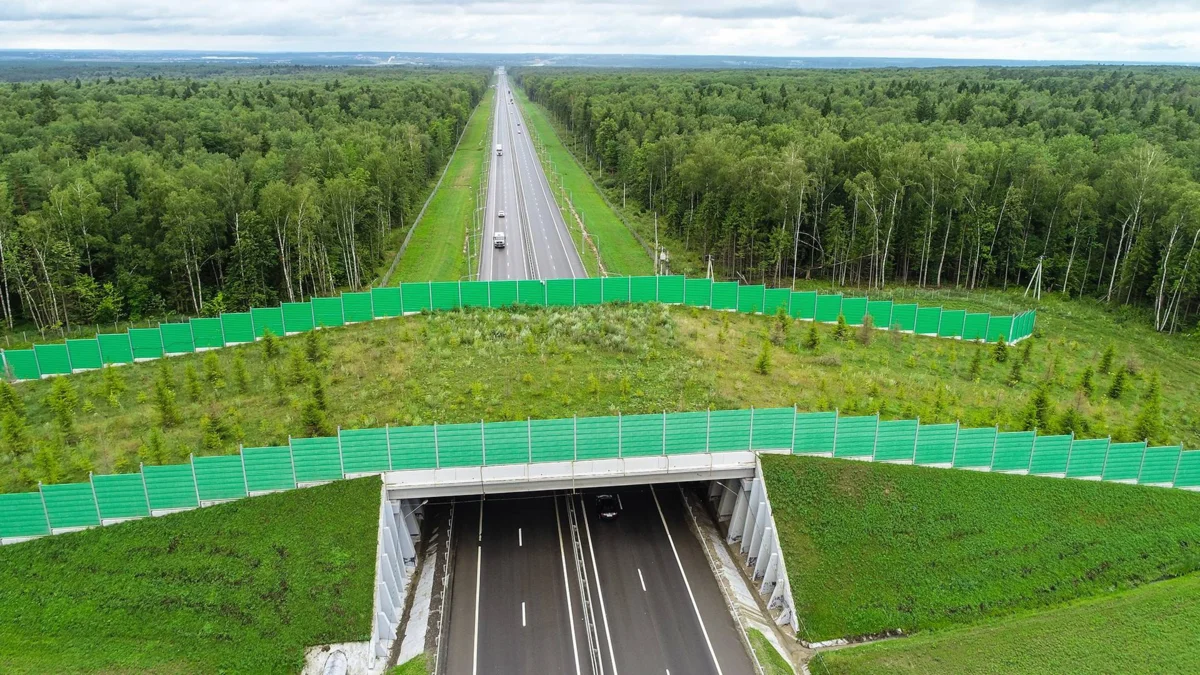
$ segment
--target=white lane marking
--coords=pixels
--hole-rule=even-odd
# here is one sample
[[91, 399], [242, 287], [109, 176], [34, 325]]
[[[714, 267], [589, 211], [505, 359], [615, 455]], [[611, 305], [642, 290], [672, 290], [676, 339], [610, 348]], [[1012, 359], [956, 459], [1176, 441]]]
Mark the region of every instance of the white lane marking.
[[556, 522], [556, 531], [558, 535], [560, 546], [560, 554], [562, 565], [564, 584], [568, 607], [568, 614], [572, 644], [576, 670], [576, 675], [581, 675], [580, 663], [574, 627], [572, 605], [570, 597], [570, 591], [569, 580], [566, 563], [565, 551], [559, 514], [557, 496], [554, 499]]
[[523, 547], [523, 543], [522, 528], [518, 528], [519, 547]]
[[[476, 589], [474, 615], [473, 653], [472, 660], [472, 674], [476, 675], [478, 671], [478, 652], [479, 630], [479, 610], [481, 586], [480, 587], [481, 572], [482, 546], [479, 542], [477, 550]], [[481, 543], [483, 515], [483, 505], [481, 501], [480, 506], [479, 531], [479, 537]]]
[[651, 492], [670, 544], [698, 621], [700, 625], [704, 638], [718, 675], [722, 675], [722, 671], [696, 602], [681, 561], [655, 491], [651, 485]]
[[596, 588], [599, 598], [603, 621], [607, 640], [613, 675], [617, 675], [617, 669], [611, 634], [608, 623], [603, 593], [601, 587], [600, 579], [597, 565], [594, 553], [594, 547], [590, 533], [590, 524], [587, 515], [587, 511], [585, 502], [581, 497], [580, 504], [584, 515], [585, 529], [588, 542], [589, 552], [596, 581]]
[[619, 493], [615, 496], [617, 496], [617, 498], [619, 509], [623, 511], [623, 505], [620, 494]]
[[638, 571], [639, 579], [643, 592], [647, 591], [642, 573], [639, 567], [637, 570]]
[[522, 627], [526, 627], [527, 623], [526, 622], [526, 604], [523, 600], [521, 604], [522, 623]]

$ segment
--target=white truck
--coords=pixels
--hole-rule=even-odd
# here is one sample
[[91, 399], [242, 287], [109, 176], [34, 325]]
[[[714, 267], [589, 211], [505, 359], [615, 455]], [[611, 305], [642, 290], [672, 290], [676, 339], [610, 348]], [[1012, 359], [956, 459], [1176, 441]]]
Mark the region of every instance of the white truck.
[[506, 248], [506, 236], [504, 232], [500, 231], [495, 231], [493, 235], [493, 244], [494, 248]]
[[501, 157], [502, 153], [502, 144], [497, 144], [495, 150], [496, 148], [496, 155]]

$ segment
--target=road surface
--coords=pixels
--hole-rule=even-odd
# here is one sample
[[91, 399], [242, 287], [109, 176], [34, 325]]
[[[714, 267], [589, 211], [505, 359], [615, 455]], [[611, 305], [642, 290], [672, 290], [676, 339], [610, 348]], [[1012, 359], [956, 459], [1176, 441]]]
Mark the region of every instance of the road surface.
[[[484, 239], [479, 274], [480, 280], [569, 278], [588, 276], [564, 222], [515, 100], [510, 104], [510, 86], [506, 74], [501, 68], [497, 77], [491, 163], [484, 217]], [[498, 230], [506, 233], [507, 246], [501, 249], [493, 248], [493, 233]], [[502, 155], [495, 154], [494, 145], [502, 146]]]
[[[689, 529], [682, 494], [677, 486], [642, 486], [617, 490], [622, 513], [613, 521], [600, 521], [594, 509], [596, 492], [499, 496], [456, 504], [454, 586], [449, 614], [447, 675], [557, 673], [583, 675], [627, 674], [748, 675], [754, 672], [698, 540]], [[569, 506], [574, 508], [579, 547], [573, 547]]]

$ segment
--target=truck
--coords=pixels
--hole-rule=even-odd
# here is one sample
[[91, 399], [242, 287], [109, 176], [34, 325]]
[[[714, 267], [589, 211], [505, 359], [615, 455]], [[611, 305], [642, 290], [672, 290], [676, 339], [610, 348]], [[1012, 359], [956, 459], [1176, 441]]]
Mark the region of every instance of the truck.
[[506, 248], [506, 234], [502, 231], [495, 231], [493, 235], [493, 244], [494, 248]]
[[495, 150], [496, 148], [496, 155], [498, 156], [502, 156], [502, 144], [497, 144]]

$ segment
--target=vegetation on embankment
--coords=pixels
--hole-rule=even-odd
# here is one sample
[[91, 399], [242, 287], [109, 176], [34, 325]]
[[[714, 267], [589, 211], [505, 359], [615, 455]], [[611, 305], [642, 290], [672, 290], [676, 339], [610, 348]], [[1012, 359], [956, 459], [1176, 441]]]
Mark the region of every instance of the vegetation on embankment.
[[[586, 172], [564, 146], [543, 110], [530, 102], [523, 91], [515, 87], [514, 98], [521, 104], [523, 113], [535, 134], [544, 168], [552, 188], [560, 192], [555, 196], [561, 201], [563, 187], [575, 211], [583, 221], [589, 236], [598, 247], [607, 275], [645, 275], [654, 273], [653, 261], [630, 231], [607, 204]], [[580, 253], [586, 258], [595, 254], [589, 249]], [[572, 217], [570, 209], [564, 209], [565, 217]]]
[[1014, 675], [1054, 675], [1060, 673], [1200, 673], [1200, 643], [1195, 638], [1195, 628], [1200, 619], [1200, 575], [1195, 574], [1053, 609], [984, 623], [973, 627], [941, 631], [823, 653], [809, 664], [813, 675], [906, 675], [944, 674], [969, 675], [1002, 672]]
[[[234, 453], [240, 443], [252, 447], [287, 444], [288, 436], [309, 436], [345, 428], [610, 414], [797, 405], [801, 410], [839, 410], [846, 415], [881, 413], [884, 418], [919, 417], [926, 423], [961, 421], [967, 425], [1078, 433], [1200, 445], [1200, 395], [1194, 343], [1159, 335], [1138, 322], [1124, 322], [1091, 303], [1043, 302], [1037, 337], [1007, 349], [1001, 364], [995, 346], [848, 328], [841, 342], [834, 326], [816, 326], [817, 347], [810, 347], [812, 324], [706, 310], [641, 305], [539, 310], [470, 311], [384, 320], [170, 359], [14, 385], [0, 399], [0, 491], [22, 491], [47, 483], [87, 480], [87, 472], [132, 471], [139, 465], [186, 461], [189, 455]], [[922, 302], [1005, 310], [1023, 305], [1019, 295], [988, 292], [962, 298], [917, 294]], [[1110, 344], [1113, 348], [1109, 375], [1100, 367]], [[1120, 396], [1108, 396], [1120, 378]]]
[[306, 646], [368, 639], [371, 625], [380, 488], [377, 476], [246, 499], [197, 510], [0, 547], [0, 567], [11, 572], [0, 576], [0, 660], [6, 673], [87, 672], [223, 673], [234, 672], [293, 673], [302, 668]]
[[1200, 494], [1117, 484], [803, 457], [763, 456], [763, 470], [805, 640], [812, 642], [881, 634], [897, 630], [909, 633], [957, 625], [1097, 595], [1200, 570]]
[[457, 149], [451, 158], [444, 177], [416, 228], [394, 272], [384, 285], [394, 285], [403, 281], [456, 281], [468, 275], [478, 263], [480, 241], [470, 241], [468, 250], [468, 237], [473, 234], [476, 217], [476, 201], [486, 199], [487, 185], [480, 182], [484, 164], [491, 157], [491, 149], [487, 142], [494, 112], [495, 89], [489, 89], [473, 112]]

